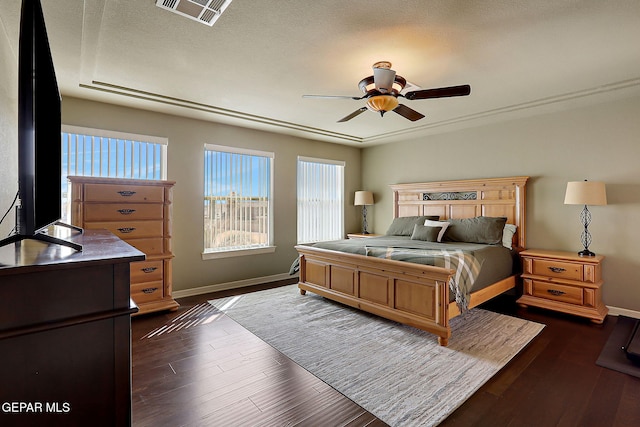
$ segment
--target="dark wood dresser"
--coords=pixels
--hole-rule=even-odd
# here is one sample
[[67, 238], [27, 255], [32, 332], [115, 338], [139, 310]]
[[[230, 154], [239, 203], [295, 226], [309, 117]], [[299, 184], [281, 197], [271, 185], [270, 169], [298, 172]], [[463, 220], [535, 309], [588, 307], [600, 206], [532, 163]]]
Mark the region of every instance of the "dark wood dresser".
[[109, 232], [101, 230], [85, 230], [85, 234], [72, 236], [71, 240], [83, 245], [83, 252], [78, 252], [66, 247], [28, 240], [0, 248], [0, 406], [0, 425], [92, 425], [131, 426], [131, 338], [130, 315], [138, 310], [130, 297], [130, 262], [144, 260], [144, 254]]

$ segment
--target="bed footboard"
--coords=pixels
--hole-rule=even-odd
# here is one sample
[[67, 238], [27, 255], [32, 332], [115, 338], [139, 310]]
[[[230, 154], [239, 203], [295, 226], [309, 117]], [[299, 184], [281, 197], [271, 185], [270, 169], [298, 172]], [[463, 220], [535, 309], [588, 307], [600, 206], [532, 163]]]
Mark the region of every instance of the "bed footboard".
[[364, 311], [436, 334], [440, 345], [446, 346], [451, 333], [449, 325], [449, 293], [448, 284], [454, 270], [398, 261], [337, 252], [308, 246], [295, 246], [300, 256], [300, 277], [298, 286], [302, 294], [309, 291], [327, 298]]

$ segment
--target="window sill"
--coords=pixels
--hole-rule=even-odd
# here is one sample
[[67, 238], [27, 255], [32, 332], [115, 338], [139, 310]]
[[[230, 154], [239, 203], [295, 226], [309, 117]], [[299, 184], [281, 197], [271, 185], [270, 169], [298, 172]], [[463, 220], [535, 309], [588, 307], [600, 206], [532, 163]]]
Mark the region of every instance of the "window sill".
[[235, 257], [271, 253], [275, 252], [277, 246], [270, 246], [264, 247], [243, 249], [224, 251], [211, 251], [202, 253], [202, 260], [217, 259]]

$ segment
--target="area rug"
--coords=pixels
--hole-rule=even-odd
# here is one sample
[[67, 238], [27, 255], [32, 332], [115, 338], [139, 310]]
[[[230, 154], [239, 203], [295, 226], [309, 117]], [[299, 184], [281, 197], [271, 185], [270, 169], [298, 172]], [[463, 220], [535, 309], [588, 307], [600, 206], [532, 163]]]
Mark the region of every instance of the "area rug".
[[640, 365], [634, 363], [626, 357], [626, 355], [622, 348], [627, 342], [631, 334], [635, 319], [624, 316], [617, 316], [616, 324], [600, 354], [596, 362], [597, 365], [610, 369], [628, 374], [636, 377], [640, 377]]
[[436, 426], [458, 407], [520, 351], [543, 329], [544, 325], [479, 309], [474, 309], [451, 320], [452, 332], [448, 347], [439, 346], [435, 335], [358, 311], [310, 293], [301, 296], [295, 284], [268, 290], [214, 300], [210, 303], [310, 372], [391, 426]]

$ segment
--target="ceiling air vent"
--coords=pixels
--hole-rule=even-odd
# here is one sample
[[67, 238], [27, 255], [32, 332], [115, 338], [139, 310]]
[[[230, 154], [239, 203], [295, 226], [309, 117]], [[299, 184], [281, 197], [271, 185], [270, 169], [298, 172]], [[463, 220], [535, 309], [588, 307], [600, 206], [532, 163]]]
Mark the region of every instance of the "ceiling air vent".
[[233, 0], [156, 0], [156, 5], [161, 8], [172, 11], [176, 13], [196, 21], [212, 26], [231, 2]]

